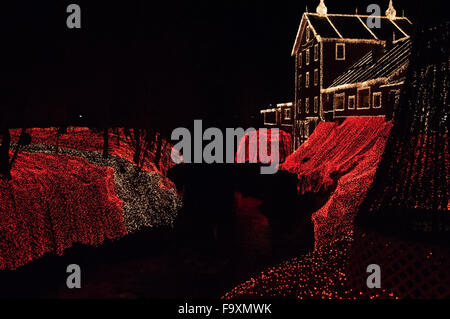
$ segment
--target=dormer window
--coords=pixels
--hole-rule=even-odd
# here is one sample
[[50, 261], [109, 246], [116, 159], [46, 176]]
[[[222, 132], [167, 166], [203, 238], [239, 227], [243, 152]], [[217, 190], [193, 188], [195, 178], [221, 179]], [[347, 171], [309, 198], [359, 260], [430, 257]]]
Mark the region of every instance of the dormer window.
[[345, 107], [345, 93], [341, 93], [339, 94], [335, 94], [334, 96], [334, 100], [333, 105], [335, 110], [338, 111], [343, 111]]
[[345, 60], [345, 43], [336, 43], [336, 60]]
[[382, 104], [382, 93], [380, 92], [376, 92], [374, 93], [373, 94], [373, 99], [372, 104], [373, 108], [381, 108]]
[[349, 96], [348, 99], [348, 109], [350, 110], [354, 110], [355, 108], [355, 96], [353, 95], [354, 96]]

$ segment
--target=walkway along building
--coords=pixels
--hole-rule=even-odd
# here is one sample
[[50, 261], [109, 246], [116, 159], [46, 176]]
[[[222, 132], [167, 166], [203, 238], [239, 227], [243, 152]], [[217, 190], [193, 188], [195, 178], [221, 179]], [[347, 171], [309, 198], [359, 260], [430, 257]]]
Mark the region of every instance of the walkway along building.
[[[403, 78], [409, 61], [410, 49], [410, 36], [414, 27], [408, 18], [397, 16], [391, 0], [385, 16], [376, 17], [358, 14], [328, 14], [324, 1], [322, 0], [314, 13], [305, 12], [302, 17], [291, 55], [295, 58], [295, 88], [291, 119], [294, 150], [304, 142], [314, 130], [319, 121], [333, 121], [352, 116], [385, 116], [390, 117], [403, 83]], [[370, 28], [367, 22], [377, 18], [379, 24]], [[281, 119], [277, 126], [283, 130]], [[266, 110], [260, 112], [266, 116]]]

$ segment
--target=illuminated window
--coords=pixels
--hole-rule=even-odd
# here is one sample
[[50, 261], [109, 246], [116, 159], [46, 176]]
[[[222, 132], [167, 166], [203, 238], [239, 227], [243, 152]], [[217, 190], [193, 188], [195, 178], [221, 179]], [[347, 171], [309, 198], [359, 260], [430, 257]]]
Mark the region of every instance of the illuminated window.
[[342, 94], [335, 94], [334, 96], [334, 100], [333, 105], [335, 110], [341, 111], [344, 110], [345, 106], [345, 93], [340, 93]]
[[310, 39], [310, 30], [309, 25], [306, 29], [306, 41], [309, 41]]
[[298, 67], [301, 68], [302, 68], [302, 53], [300, 53], [298, 57]]
[[366, 109], [370, 108], [370, 89], [368, 88], [364, 89], [362, 89], [358, 90], [358, 95], [357, 108], [360, 109]]
[[319, 69], [315, 69], [314, 72], [314, 85], [317, 86], [318, 84], [319, 77], [318, 70]]
[[302, 112], [302, 100], [300, 99], [299, 98], [298, 103], [297, 109], [299, 114], [303, 113]]
[[317, 113], [318, 111], [319, 100], [317, 96], [315, 97], [314, 98], [314, 113]]
[[284, 110], [284, 119], [286, 120], [290, 120], [291, 118], [291, 109], [287, 108], [285, 109]]
[[310, 80], [309, 72], [306, 72], [305, 83], [305, 87], [308, 88], [309, 88]]
[[310, 63], [310, 49], [307, 49], [306, 52], [306, 65], [309, 65]]
[[309, 98], [306, 98], [305, 101], [305, 113], [308, 114], [309, 112]]
[[373, 94], [373, 103], [372, 101], [373, 108], [381, 108], [382, 104], [382, 93], [380, 92], [376, 92], [374, 93]]
[[336, 60], [345, 60], [345, 43], [337, 43], [336, 46]]
[[318, 48], [318, 44], [315, 44], [314, 49], [314, 61], [318, 61], [318, 57], [319, 55], [318, 50], [319, 52]]
[[355, 109], [355, 96], [353, 95], [354, 96], [349, 96], [348, 99], [348, 109], [352, 110]]

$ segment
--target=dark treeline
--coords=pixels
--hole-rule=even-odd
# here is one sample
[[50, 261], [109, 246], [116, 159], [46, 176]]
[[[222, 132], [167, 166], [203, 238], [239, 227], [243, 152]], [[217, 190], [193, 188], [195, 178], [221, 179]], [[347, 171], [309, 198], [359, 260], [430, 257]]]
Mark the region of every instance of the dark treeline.
[[[2, 45], [0, 55], [0, 127], [84, 125], [102, 127], [106, 126], [153, 127], [169, 131], [176, 126], [187, 126], [195, 119], [202, 119], [206, 125], [225, 126], [251, 126], [257, 123], [258, 109], [269, 104], [290, 101], [293, 95], [293, 60], [290, 53], [300, 19], [306, 5], [313, 12], [319, 0], [262, 3], [255, 1], [229, 1], [225, 2], [195, 1], [174, 2], [137, 0], [124, 2], [75, 0], [82, 8], [82, 29], [70, 31], [66, 26], [66, 6], [74, 1], [42, 1], [13, 1], [2, 3], [0, 30]], [[417, 1], [395, 0], [394, 4], [400, 16], [404, 8], [407, 16], [417, 23], [433, 23], [447, 14], [440, 8], [442, 1]], [[325, 1], [330, 12], [353, 12], [357, 6], [362, 13], [371, 1], [355, 1], [337, 2]], [[387, 0], [379, 4], [384, 12], [388, 4]]]

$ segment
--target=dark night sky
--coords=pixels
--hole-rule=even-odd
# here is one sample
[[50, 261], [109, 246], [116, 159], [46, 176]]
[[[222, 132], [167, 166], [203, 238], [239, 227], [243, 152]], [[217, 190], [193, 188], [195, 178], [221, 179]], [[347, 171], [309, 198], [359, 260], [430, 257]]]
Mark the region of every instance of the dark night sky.
[[[65, 1], [46, 0], [19, 2], [1, 6], [0, 35], [2, 41], [0, 71], [2, 75], [0, 81], [0, 124], [9, 123], [16, 125], [56, 125], [64, 118], [69, 124], [112, 125], [132, 125], [136, 123], [171, 128], [177, 125], [191, 123], [193, 118], [208, 120], [210, 125], [247, 125], [251, 115], [256, 115], [258, 109], [269, 104], [291, 101], [293, 97], [293, 59], [290, 54], [302, 13], [307, 5], [310, 11], [314, 11], [319, 1], [185, 1], [181, 2], [155, 1]], [[393, 0], [399, 16], [403, 8], [414, 23], [421, 19], [427, 24], [446, 16], [446, 8], [439, 8], [443, 1]], [[347, 1], [325, 0], [329, 13], [353, 13], [357, 6], [361, 14], [369, 4], [377, 1]], [[82, 11], [82, 30], [69, 30], [66, 26], [66, 6], [70, 3], [80, 4]], [[74, 115], [82, 113], [87, 123], [75, 122]], [[378, 1], [384, 13], [389, 0]]]

